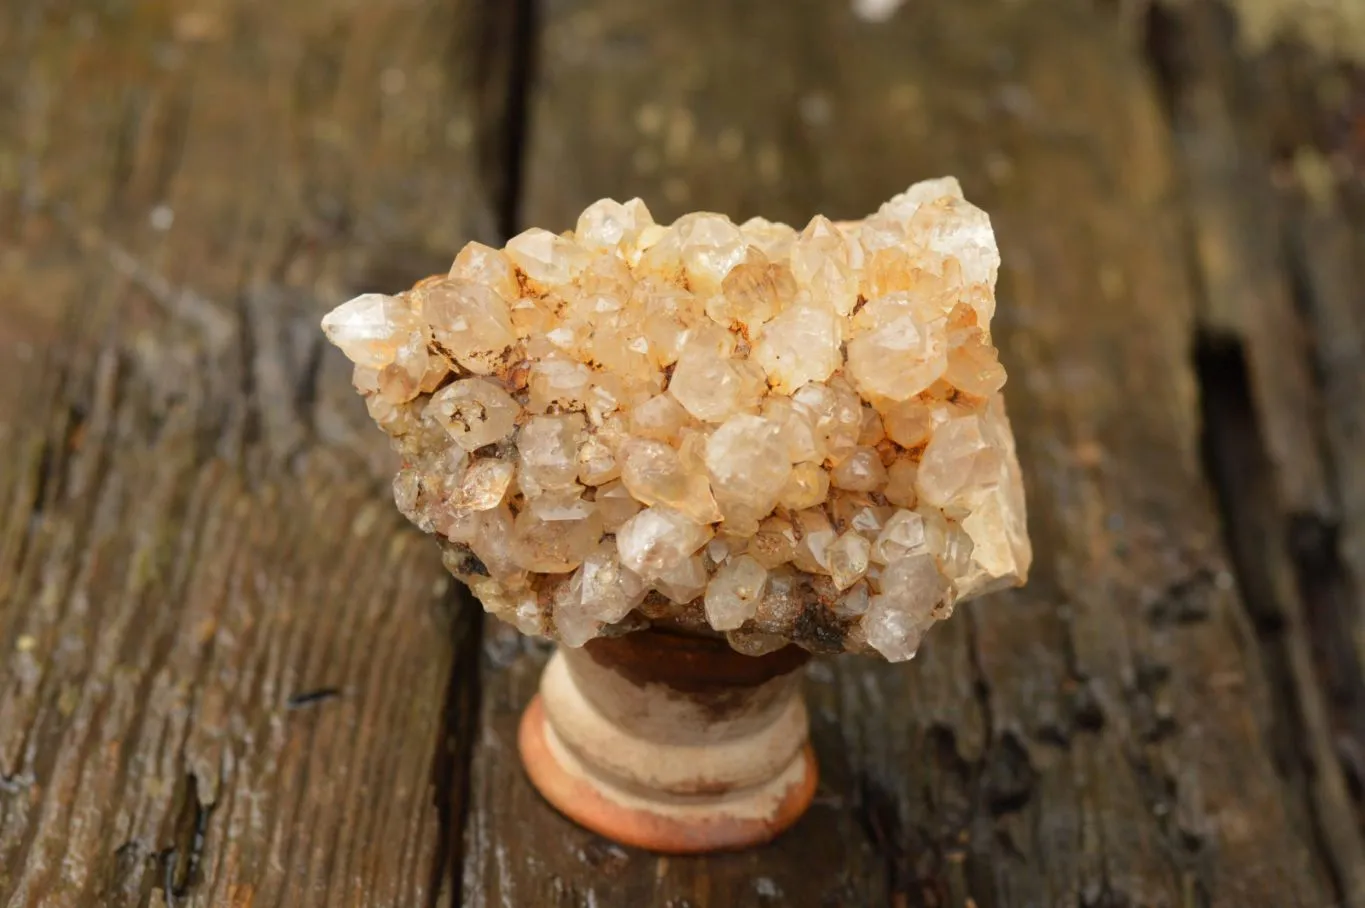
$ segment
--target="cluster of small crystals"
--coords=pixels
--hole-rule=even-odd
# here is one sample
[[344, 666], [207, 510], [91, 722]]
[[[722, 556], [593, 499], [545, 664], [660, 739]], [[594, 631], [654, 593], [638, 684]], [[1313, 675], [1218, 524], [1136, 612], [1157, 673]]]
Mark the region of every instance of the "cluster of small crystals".
[[927, 629], [965, 598], [1023, 581], [1031, 557], [1013, 440], [999, 392], [1006, 378], [989, 335], [999, 257], [988, 217], [964, 200], [955, 179], [919, 182], [863, 221], [836, 223], [817, 216], [802, 230], [756, 218], [739, 225], [718, 214], [696, 213], [659, 226], [641, 201], [597, 201], [563, 236], [532, 228], [497, 249], [471, 242], [448, 273], [395, 296], [368, 294], [343, 304], [322, 321], [327, 337], [355, 363], [354, 383], [404, 459], [393, 485], [398, 508], [419, 527], [442, 538], [446, 565], [494, 613], [527, 633], [553, 636], [569, 646], [657, 621], [725, 632], [734, 648], [757, 655], [793, 641], [815, 651], [876, 650], [891, 661], [911, 658]]

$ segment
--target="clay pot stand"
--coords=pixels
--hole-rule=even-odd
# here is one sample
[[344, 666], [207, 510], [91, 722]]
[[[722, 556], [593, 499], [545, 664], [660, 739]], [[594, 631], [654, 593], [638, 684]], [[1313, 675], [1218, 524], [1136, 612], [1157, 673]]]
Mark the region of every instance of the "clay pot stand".
[[612, 639], [594, 639], [581, 649], [560, 647], [543, 672], [539, 691], [522, 716], [519, 738], [521, 757], [532, 783], [551, 804], [578, 824], [620, 843], [675, 854], [737, 849], [766, 842], [793, 824], [812, 802], [818, 771], [808, 740], [808, 717], [799, 685], [808, 654], [794, 645], [758, 658], [735, 653], [724, 640], [653, 629]]

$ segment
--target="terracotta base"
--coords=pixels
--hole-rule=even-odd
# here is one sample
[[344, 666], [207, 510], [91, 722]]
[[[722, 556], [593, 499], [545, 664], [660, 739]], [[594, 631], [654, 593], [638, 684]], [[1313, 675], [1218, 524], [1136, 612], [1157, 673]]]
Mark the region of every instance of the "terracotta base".
[[740, 849], [768, 841], [793, 824], [809, 806], [816, 787], [817, 767], [807, 740], [808, 720], [798, 683], [805, 654], [794, 650], [751, 659], [733, 652], [721, 641], [651, 631], [613, 640], [595, 640], [582, 650], [560, 649], [545, 670], [540, 691], [522, 716], [519, 738], [521, 757], [533, 784], [552, 805], [579, 824], [619, 843], [674, 854]]

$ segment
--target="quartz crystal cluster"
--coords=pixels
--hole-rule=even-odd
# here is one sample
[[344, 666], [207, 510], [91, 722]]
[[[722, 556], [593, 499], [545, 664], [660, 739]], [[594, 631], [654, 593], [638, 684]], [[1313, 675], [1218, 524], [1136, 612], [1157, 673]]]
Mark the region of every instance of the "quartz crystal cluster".
[[817, 216], [801, 230], [757, 218], [736, 225], [720, 214], [697, 213], [657, 225], [642, 202], [597, 201], [563, 234], [528, 229], [499, 250], [473, 242], [460, 251], [450, 271], [394, 296], [367, 293], [338, 307], [322, 321], [327, 337], [355, 363], [354, 384], [403, 459], [393, 487], [398, 508], [419, 528], [440, 538], [446, 565], [493, 613], [523, 630], [571, 645], [655, 623], [725, 632], [735, 649], [758, 655], [791, 641], [818, 652], [875, 650], [890, 660], [910, 659], [927, 629], [965, 598], [1023, 582], [1031, 556], [1014, 443], [1000, 392], [1006, 378], [989, 335], [999, 254], [987, 215], [964, 200], [955, 179], [917, 183], [862, 221], [837, 223]]

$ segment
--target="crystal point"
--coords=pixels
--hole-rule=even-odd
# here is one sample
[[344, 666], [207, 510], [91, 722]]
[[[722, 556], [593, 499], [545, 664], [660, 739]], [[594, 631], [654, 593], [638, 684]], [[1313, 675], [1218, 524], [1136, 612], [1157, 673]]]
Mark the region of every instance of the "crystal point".
[[393, 362], [399, 348], [413, 333], [424, 334], [425, 328], [421, 319], [409, 310], [399, 298], [371, 293], [357, 297], [336, 308], [322, 319], [322, 328], [328, 339], [357, 365], [377, 370], [384, 368]]
[[754, 615], [764, 592], [768, 571], [763, 565], [749, 555], [741, 555], [728, 561], [719, 568], [706, 587], [705, 602], [706, 616], [715, 630], [734, 630]]

